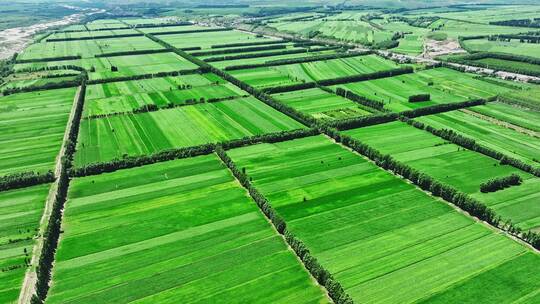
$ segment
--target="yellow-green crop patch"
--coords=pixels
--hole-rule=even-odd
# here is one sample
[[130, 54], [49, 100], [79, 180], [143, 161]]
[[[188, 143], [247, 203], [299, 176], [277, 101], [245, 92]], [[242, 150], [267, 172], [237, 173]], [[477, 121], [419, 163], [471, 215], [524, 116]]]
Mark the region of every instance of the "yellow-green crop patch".
[[94, 119], [84, 119], [81, 123], [80, 131], [75, 162], [78, 167], [89, 163], [109, 161], [113, 159], [120, 159], [125, 155], [134, 156], [149, 154], [172, 148], [187, 147], [210, 143], [226, 141], [263, 134], [304, 128], [304, 126], [253, 97], [225, 101], [192, 105], [146, 113], [120, 115]]
[[372, 112], [352, 101], [337, 95], [318, 88], [311, 89], [274, 94], [273, 97], [277, 100], [303, 113], [311, 115], [315, 118], [324, 121], [337, 120], [362, 116], [371, 115]]
[[[499, 161], [478, 153], [462, 148], [428, 132], [398, 121], [389, 123], [345, 131], [344, 133], [363, 142], [385, 154], [390, 154], [393, 158], [410, 166], [434, 178], [444, 184], [450, 185], [461, 191], [472, 195], [493, 209], [505, 220], [509, 219], [523, 229], [534, 230], [540, 227], [540, 210], [537, 206], [537, 201], [540, 197], [540, 193], [534, 189], [540, 188], [540, 179], [520, 170], [508, 165], [500, 165]], [[482, 193], [479, 186], [490, 179], [503, 177], [511, 174], [519, 174], [524, 180], [522, 185], [512, 187], [492, 193]]]
[[27, 188], [0, 192], [0, 239], [0, 303], [16, 303], [17, 301], [27, 267], [30, 263], [32, 253], [32, 249], [42, 213], [49, 190], [49, 184], [46, 184]]
[[365, 74], [397, 68], [399, 66], [394, 62], [375, 55], [362, 56], [325, 60], [294, 64], [264, 67], [249, 69], [230, 71], [230, 74], [247, 83], [257, 88], [264, 88], [295, 84], [349, 76], [361, 74]]
[[21, 93], [0, 97], [0, 175], [20, 172], [33, 171], [42, 173], [54, 169], [55, 160], [60, 150], [69, 116], [75, 96], [76, 88], [62, 89]]
[[[404, 181], [321, 136], [317, 136], [272, 144], [263, 144], [235, 149], [227, 152], [239, 169], [243, 168], [253, 183], [287, 223], [287, 228], [300, 238], [325, 269], [329, 270], [357, 303], [413, 303], [456, 294], [472, 302], [481, 302], [488, 298], [492, 302], [503, 302], [535, 295], [538, 291], [540, 257], [526, 247], [458, 212], [446, 204], [433, 198]], [[522, 271], [514, 271], [512, 265], [521, 265]], [[480, 286], [480, 288], [465, 288], [468, 286]]]
[[185, 303], [198, 301], [208, 303], [229, 302], [264, 303], [329, 303], [322, 291], [310, 278], [307, 272], [253, 202], [215, 154], [163, 163], [96, 176], [75, 179], [70, 189], [63, 228], [64, 232], [57, 253], [53, 278], [54, 282], [47, 303], [98, 303], [103, 302], [126, 303], [137, 302], [160, 303]]

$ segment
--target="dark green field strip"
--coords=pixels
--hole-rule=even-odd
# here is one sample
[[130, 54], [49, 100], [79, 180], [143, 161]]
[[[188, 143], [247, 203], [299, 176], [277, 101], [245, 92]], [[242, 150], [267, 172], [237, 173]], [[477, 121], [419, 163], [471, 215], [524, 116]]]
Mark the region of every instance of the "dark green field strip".
[[70, 190], [70, 195], [64, 227], [65, 233], [59, 247], [54, 275], [54, 283], [48, 303], [93, 303], [112, 300], [116, 303], [142, 302], [176, 303], [180, 302], [207, 303], [224, 299], [228, 302], [275, 303], [326, 303], [322, 292], [310, 279], [308, 274], [287, 248], [284, 242], [270, 227], [260, 212], [215, 155], [208, 155], [90, 177], [75, 179]]
[[69, 114], [72, 107], [76, 88], [50, 90], [16, 94], [0, 97], [0, 175], [32, 171], [42, 173], [52, 170], [62, 143]]
[[[491, 207], [505, 220], [509, 219], [523, 229], [534, 230], [540, 226], [540, 210], [536, 210], [535, 201], [540, 197], [539, 193], [533, 194], [535, 189], [540, 188], [540, 179], [508, 165], [500, 165], [498, 161], [479, 153], [462, 148], [428, 132], [414, 127], [402, 122], [393, 122], [384, 124], [346, 131], [344, 133], [365, 143], [385, 154], [390, 154], [393, 158], [433, 177], [441, 182], [452, 186], [459, 190], [472, 195], [483, 203]], [[512, 173], [519, 174], [525, 181], [522, 185], [501, 190], [494, 193], [480, 193], [480, 184], [491, 179], [510, 175]], [[511, 196], [512, 200], [508, 200]]]
[[[365, 303], [399, 303], [419, 301], [436, 293], [449, 291], [466, 280], [472, 284], [506, 284], [506, 280], [525, 282], [526, 286], [518, 293], [521, 298], [539, 290], [536, 282], [527, 279], [527, 273], [509, 272], [501, 276], [491, 271], [494, 267], [510, 261], [527, 263], [531, 267], [538, 268], [538, 256], [525, 247], [491, 230], [454, 210], [445, 204], [434, 199], [410, 185], [321, 136], [273, 144], [263, 144], [231, 150], [227, 152], [238, 167], [244, 170], [255, 186], [268, 200], [274, 209], [285, 219], [288, 229], [304, 242], [313, 255], [336, 278], [355, 301]], [[484, 296], [482, 290], [460, 290], [478, 299]], [[524, 258], [531, 254], [533, 259]], [[415, 284], [408, 284], [412, 280]]]
[[[224, 102], [198, 104], [153, 112], [130, 115], [121, 115], [99, 119], [83, 120], [75, 164], [79, 166], [95, 162], [109, 161], [127, 156], [133, 156], [149, 154], [173, 148], [196, 146], [203, 144], [219, 142], [282, 131], [288, 131], [305, 127], [303, 125], [278, 112], [261, 102], [253, 98], [243, 98]], [[183, 123], [181, 128], [173, 128], [179, 121]]]
[[15, 303], [18, 299], [21, 286], [31, 257], [34, 240], [45, 203], [46, 198], [49, 191], [50, 184], [46, 184], [22, 189], [0, 192], [0, 239], [0, 302], [5, 303]]

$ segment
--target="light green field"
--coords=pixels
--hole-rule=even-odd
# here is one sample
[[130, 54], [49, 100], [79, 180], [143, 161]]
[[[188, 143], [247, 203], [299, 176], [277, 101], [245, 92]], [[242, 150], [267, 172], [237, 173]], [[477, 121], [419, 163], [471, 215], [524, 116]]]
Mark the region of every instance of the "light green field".
[[429, 27], [431, 29], [437, 29], [437, 32], [445, 33], [449, 38], [456, 39], [461, 36], [467, 37], [468, 36], [493, 35], [502, 34], [511, 34], [525, 32], [529, 31], [529, 28], [518, 27], [502, 26], [483, 24], [472, 22], [461, 21], [457, 20], [440, 19], [432, 23]]
[[364, 74], [396, 68], [399, 66], [394, 62], [375, 55], [362, 56], [343, 58], [295, 64], [265, 67], [251, 69], [230, 71], [230, 74], [247, 83], [257, 88], [263, 88], [295, 84], [355, 75], [360, 74]]
[[256, 37], [256, 35], [238, 31], [229, 31], [210, 32], [202, 33], [179, 34], [161, 35], [158, 38], [178, 48], [199, 47], [203, 49], [207, 49], [214, 45], [236, 43], [267, 41], [273, 41], [268, 38]]
[[311, 115], [315, 118], [324, 121], [337, 120], [362, 116], [371, 115], [372, 113], [361, 107], [358, 104], [340, 96], [330, 93], [318, 88], [314, 88], [312, 89], [274, 94], [273, 97], [277, 100], [303, 113]]
[[75, 96], [76, 88], [63, 89], [22, 93], [0, 97], [0, 175], [26, 171], [45, 172], [49, 170], [53, 170], [56, 158], [60, 150], [69, 116]]
[[165, 32], [180, 31], [204, 30], [211, 29], [215, 29], [219, 27], [210, 27], [195, 25], [187, 25], [185, 26], [175, 26], [159, 27], [141, 28], [140, 31], [145, 33], [149, 33], [152, 34]]
[[220, 102], [199, 104], [146, 113], [115, 116], [105, 118], [82, 120], [75, 161], [78, 166], [90, 163], [108, 161], [128, 155], [141, 155], [153, 153], [167, 149], [194, 146], [208, 143], [225, 141], [262, 134], [304, 128], [301, 124], [252, 97]]
[[[176, 54], [171, 52], [159, 53], [139, 55], [118, 56], [94, 58], [88, 58], [80, 60], [66, 60], [45, 62], [17, 64], [14, 70], [31, 69], [59, 66], [65, 66], [72, 65], [81, 67], [87, 70], [90, 80], [107, 79], [117, 77], [125, 77], [149, 74], [155, 74], [161, 72], [168, 72], [197, 69], [197, 66]], [[119, 71], [113, 72], [111, 71], [111, 66], [117, 67]]]
[[[540, 186], [540, 179], [508, 165], [500, 165], [497, 160], [452, 144], [426, 131], [420, 130], [403, 122], [393, 122], [384, 124], [345, 131], [344, 133], [363, 142], [385, 154], [390, 154], [393, 158], [410, 166], [428, 175], [445, 184], [450, 185], [461, 191], [472, 195], [482, 202], [491, 207], [505, 220], [509, 219], [523, 229], [535, 229], [540, 228], [540, 210], [536, 201], [540, 198], [540, 194], [537, 190]], [[494, 178], [507, 176], [513, 173], [520, 175], [524, 180], [523, 184], [488, 194], [480, 192], [480, 184]], [[511, 202], [507, 197], [513, 197]]]
[[[49, 189], [49, 184], [35, 186], [22, 189], [0, 192], [0, 217], [2, 220], [0, 223], [0, 267], [2, 270], [0, 273], [0, 303], [16, 303], [27, 267], [25, 260], [31, 258], [32, 248], [34, 244], [33, 239], [36, 233]], [[8, 267], [15, 267], [8, 271]]]
[[142, 36], [128, 37], [90, 40], [61, 41], [59, 42], [43, 42], [32, 44], [21, 53], [18, 59], [34, 59], [51, 58], [69, 56], [80, 56], [84, 58], [94, 57], [95, 55], [118, 52], [129, 51], [152, 50], [163, 49], [162, 46], [146, 37]]
[[109, 19], [97, 19], [99, 20], [92, 21], [86, 24], [86, 28], [89, 30], [109, 29], [112, 28], [127, 28], [128, 26], [119, 20]]
[[514, 106], [500, 102], [492, 102], [485, 105], [469, 108], [469, 110], [492, 117], [498, 120], [506, 122], [534, 131], [540, 132], [540, 112], [533, 110]]
[[509, 156], [519, 159], [531, 165], [538, 167], [540, 158], [540, 139], [507, 128], [473, 116], [460, 111], [452, 111], [445, 113], [420, 117], [418, 120], [437, 129], [449, 129], [468, 137], [475, 139], [478, 143]]
[[[504, 86], [474, 78], [473, 74], [462, 73], [448, 68], [435, 68], [409, 74], [355, 83], [349, 83], [333, 87], [341, 87], [367, 98], [383, 102], [385, 103], [385, 108], [396, 112], [438, 104], [458, 102], [464, 101], [468, 99], [489, 98], [513, 90]], [[424, 102], [416, 102], [412, 103], [408, 102], [409, 96], [417, 94], [430, 94], [431, 100]]]
[[292, 251], [288, 250], [283, 240], [271, 227], [255, 204], [235, 180], [216, 155], [209, 155], [153, 165], [73, 180], [62, 227], [64, 231], [57, 254], [53, 278], [54, 284], [47, 299], [47, 303], [189, 303], [328, 303], [323, 293], [313, 282]]
[[533, 57], [540, 58], [540, 44], [524, 43], [520, 43], [519, 40], [505, 41], [489, 41], [486, 39], [475, 39], [464, 41], [464, 45], [469, 49], [473, 51], [484, 52], [491, 52], [506, 53], [518, 55], [529, 56]]
[[[272, 61], [288, 59], [301, 58], [316, 56], [331, 54], [337, 53], [333, 50], [328, 50], [326, 51], [312, 51], [304, 53], [292, 54], [281, 55], [275, 56], [267, 56], [263, 57], [240, 59], [212, 62], [208, 63], [214, 66], [214, 67], [222, 69], [228, 66], [244, 65], [251, 64], [260, 64]], [[267, 51], [268, 54], [274, 51]]]
[[73, 32], [62, 32], [54, 33], [47, 37], [47, 39], [60, 39], [81, 38], [98, 38], [104, 36], [111, 36], [131, 34], [138, 34], [138, 32], [132, 29], [120, 29], [118, 30], [111, 30], [95, 31]]
[[[264, 194], [279, 214], [286, 220], [288, 228], [305, 243], [311, 252], [358, 303], [409, 303], [458, 296], [472, 303], [486, 302], [493, 303], [513, 301], [528, 295], [533, 296], [539, 292], [538, 279], [539, 257], [527, 248], [456, 211], [446, 204], [436, 200], [409, 184], [321, 136], [317, 136], [273, 144], [264, 144], [235, 149], [227, 152], [239, 168], [244, 168], [256, 188]], [[522, 271], [513, 271], [517, 264]]]
[[[171, 106], [186, 104], [190, 102], [199, 102], [202, 100], [246, 95], [248, 94], [232, 84], [227, 82], [213, 74], [199, 75], [201, 74], [195, 74], [178, 77], [174, 77], [156, 78], [121, 82], [115, 82], [88, 86], [85, 107], [84, 116], [129, 112], [139, 109], [145, 105], [155, 105], [160, 108], [173, 107]], [[191, 88], [181, 88], [186, 85], [194, 86]]]

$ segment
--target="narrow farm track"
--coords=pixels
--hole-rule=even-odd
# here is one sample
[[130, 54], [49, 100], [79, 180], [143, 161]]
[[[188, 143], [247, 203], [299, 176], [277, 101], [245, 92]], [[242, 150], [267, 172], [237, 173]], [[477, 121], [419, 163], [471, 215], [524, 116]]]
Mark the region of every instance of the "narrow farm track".
[[66, 143], [69, 139], [69, 135], [77, 108], [77, 101], [80, 97], [81, 91], [81, 87], [78, 87], [69, 116], [64, 135], [60, 151], [56, 158], [54, 173], [55, 173], [56, 181], [51, 186], [47, 197], [45, 203], [44, 211], [39, 223], [39, 230], [37, 236], [36, 243], [33, 248], [31, 260], [30, 264], [32, 265], [25, 274], [25, 277], [21, 289], [18, 302], [19, 304], [30, 303], [30, 300], [35, 291], [36, 279], [36, 266], [39, 261], [39, 259], [43, 245], [44, 239], [43, 235], [46, 230], [50, 215], [51, 215], [53, 203], [58, 190], [58, 177], [63, 169], [63, 164], [62, 160], [66, 155]]
[[460, 111], [473, 116], [492, 123], [496, 125], [500, 126], [519, 132], [533, 137], [540, 138], [540, 133], [511, 123], [497, 119], [493, 117], [478, 113], [474, 111], [467, 109], [461, 109]]

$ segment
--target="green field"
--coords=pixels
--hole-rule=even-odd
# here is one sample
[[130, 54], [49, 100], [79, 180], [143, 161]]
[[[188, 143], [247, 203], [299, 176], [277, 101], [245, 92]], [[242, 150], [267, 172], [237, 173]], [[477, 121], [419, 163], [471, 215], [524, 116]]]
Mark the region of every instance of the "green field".
[[262, 88], [288, 85], [349, 76], [363, 74], [392, 69], [398, 67], [394, 62], [375, 55], [362, 56], [334, 59], [295, 64], [265, 67], [251, 69], [230, 71], [231, 75], [257, 88]]
[[465, 46], [472, 51], [491, 52], [506, 53], [518, 55], [529, 56], [533, 57], [540, 58], [540, 44], [524, 43], [520, 43], [519, 40], [505, 41], [489, 41], [486, 39], [475, 39], [463, 41]]
[[[0, 303], [16, 303], [24, 276], [27, 268], [25, 260], [31, 258], [32, 248], [34, 244], [33, 237], [38, 233], [36, 233], [49, 189], [49, 184], [35, 186], [22, 189], [0, 192], [0, 217], [2, 220], [0, 224], [0, 270]], [[14, 269], [6, 270], [10, 267]]]
[[[492, 208], [504, 219], [509, 219], [523, 229], [539, 230], [540, 226], [540, 210], [536, 202], [540, 198], [540, 194], [537, 190], [540, 186], [540, 179], [508, 165], [500, 165], [498, 161], [483, 155], [460, 147], [430, 133], [401, 122], [390, 123], [350, 130], [343, 132], [363, 142], [385, 154], [390, 154], [393, 158], [429, 175], [443, 183], [452, 186], [461, 191], [472, 195]], [[507, 176], [513, 173], [520, 175], [524, 181], [522, 185], [487, 194], [480, 192], [480, 184], [490, 179]]]
[[203, 49], [207, 49], [214, 45], [237, 43], [257, 42], [264, 41], [273, 41], [268, 38], [256, 37], [256, 35], [246, 33], [238, 31], [234, 31], [229, 31], [212, 32], [200, 33], [177, 34], [161, 35], [158, 38], [178, 48], [200, 47]]
[[108, 161], [128, 155], [141, 155], [153, 153], [167, 149], [194, 146], [208, 143], [224, 141], [268, 133], [303, 128], [301, 124], [284, 115], [252, 97], [226, 101], [193, 105], [147, 113], [114, 116], [96, 119], [85, 119], [81, 123], [77, 152], [75, 156], [75, 163], [80, 166], [88, 163]]
[[517, 126], [538, 132], [540, 132], [540, 111], [537, 111], [514, 106], [500, 102], [492, 102], [485, 105], [469, 108], [469, 110], [491, 117], [501, 121], [510, 123]]
[[69, 56], [80, 56], [83, 58], [90, 58], [96, 55], [118, 52], [162, 49], [163, 47], [157, 43], [143, 36], [138, 36], [134, 37], [128, 37], [88, 40], [63, 41], [57, 42], [48, 42], [44, 41], [39, 43], [32, 44], [17, 57], [24, 60], [35, 59], [51, 58]]
[[[471, 99], [486, 98], [493, 97], [499, 94], [505, 93], [514, 90], [505, 86], [475, 78], [472, 74], [467, 74], [446, 68], [436, 68], [417, 72], [417, 73], [355, 83], [349, 83], [333, 87], [341, 87], [367, 98], [383, 102], [385, 103], [385, 108], [397, 112], [437, 104], [459, 102]], [[408, 100], [409, 96], [417, 94], [430, 94], [431, 101], [410, 103]]]
[[72, 183], [63, 226], [64, 232], [57, 255], [52, 288], [47, 303], [96, 303], [103, 302], [126, 303], [226, 303], [246, 301], [250, 303], [328, 303], [322, 292], [313, 282], [307, 272], [266, 220], [258, 208], [215, 155], [211, 155], [146, 166], [114, 173], [77, 179]]
[[473, 116], [460, 111], [453, 111], [440, 114], [424, 116], [417, 119], [419, 121], [438, 129], [448, 129], [453, 130], [460, 134], [474, 139], [480, 144], [509, 156], [516, 158], [536, 167], [540, 166], [539, 162], [540, 158], [540, 139], [493, 123]]
[[155, 105], [160, 108], [163, 108], [186, 104], [192, 102], [199, 102], [205, 100], [218, 98], [237, 97], [248, 94], [237, 87], [213, 74], [193, 74], [177, 77], [169, 77], [117, 82], [92, 85], [87, 87], [87, 92], [85, 108], [83, 116], [87, 116], [107, 114], [129, 112], [147, 105]]
[[113, 36], [131, 34], [138, 34], [138, 32], [132, 29], [120, 29], [118, 30], [111, 30], [93, 31], [71, 32], [60, 32], [54, 33], [47, 37], [47, 39], [60, 39], [93, 38], [98, 39], [103, 36]]
[[239, 168], [244, 168], [256, 188], [264, 194], [279, 214], [286, 220], [288, 228], [307, 245], [311, 252], [325, 268], [329, 270], [357, 303], [407, 303], [445, 299], [458, 296], [470, 302], [504, 302], [535, 295], [538, 291], [538, 256], [525, 247], [458, 212], [444, 203], [433, 198], [400, 179], [380, 169], [373, 164], [320, 136], [272, 144], [264, 144], [236, 149], [227, 152]]
[[[303, 53], [293, 54], [280, 55], [276, 56], [266, 56], [262, 57], [241, 59], [212, 62], [209, 63], [213, 66], [222, 69], [229, 66], [243, 65], [252, 64], [261, 64], [269, 62], [287, 59], [302, 58], [324, 55], [333, 54], [337, 52], [333, 50], [322, 51], [318, 51], [315, 50]], [[272, 53], [274, 51], [267, 51], [263, 53]]]
[[76, 88], [63, 89], [22, 93], [0, 97], [0, 176], [11, 173], [33, 171], [42, 173], [54, 169], [54, 165], [62, 143], [69, 115], [74, 99]]
[[272, 96], [277, 100], [303, 113], [308, 114], [317, 119], [324, 121], [335, 120], [369, 115], [373, 114], [365, 108], [356, 103], [337, 95], [330, 93], [318, 88], [311, 89], [275, 94]]

